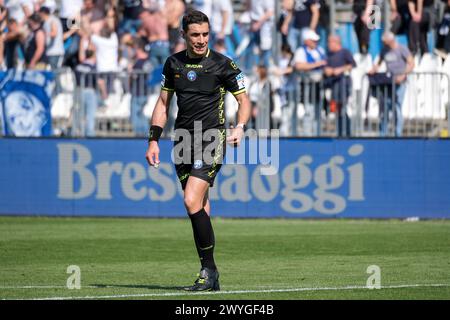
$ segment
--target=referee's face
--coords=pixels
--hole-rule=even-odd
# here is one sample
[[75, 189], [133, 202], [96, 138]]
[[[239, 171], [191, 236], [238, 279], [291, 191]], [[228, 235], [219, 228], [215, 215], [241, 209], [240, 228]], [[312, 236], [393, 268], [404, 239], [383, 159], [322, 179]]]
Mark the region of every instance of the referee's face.
[[196, 57], [200, 57], [206, 55], [208, 49], [209, 33], [209, 26], [207, 22], [199, 24], [190, 24], [187, 31], [184, 36], [186, 41], [186, 44], [189, 55]]

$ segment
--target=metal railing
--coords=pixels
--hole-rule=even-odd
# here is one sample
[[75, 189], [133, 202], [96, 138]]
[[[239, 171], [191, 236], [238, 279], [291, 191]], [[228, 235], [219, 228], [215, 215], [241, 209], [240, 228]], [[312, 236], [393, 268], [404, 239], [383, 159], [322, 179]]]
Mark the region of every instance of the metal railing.
[[[432, 72], [411, 73], [403, 85], [404, 96], [401, 106], [401, 114], [396, 111], [399, 98], [399, 86], [393, 82], [378, 84], [366, 74], [359, 77], [350, 76], [334, 79], [308, 77], [304, 75], [297, 75], [294, 85], [280, 89], [267, 86], [257, 93], [256, 103], [258, 114], [253, 123], [254, 129], [265, 129], [278, 128], [282, 136], [325, 137], [409, 137], [413, 136], [440, 137], [449, 127], [450, 78], [446, 73]], [[151, 85], [151, 74], [144, 72], [124, 72], [101, 74], [93, 72], [77, 75], [69, 70], [61, 70], [56, 73], [57, 84], [52, 104], [53, 130], [55, 135], [84, 136], [145, 136], [148, 129], [148, 122], [159, 94], [159, 81]], [[175, 95], [169, 116], [168, 128], [172, 128], [177, 112]], [[171, 134], [170, 129], [165, 131], [166, 137]], [[278, 105], [278, 112], [274, 112]]]
[[[314, 79], [303, 74], [296, 76], [295, 84], [291, 90], [284, 90], [286, 103], [282, 107], [282, 122], [279, 127], [282, 136], [345, 137], [434, 137], [445, 136], [450, 126], [449, 122], [450, 94], [450, 79], [448, 74], [439, 72], [421, 72], [409, 74], [404, 83], [396, 84], [393, 78], [386, 74], [379, 74], [372, 76], [365, 74], [360, 77], [346, 76], [339, 78], [332, 78], [318, 77]], [[273, 96], [280, 93], [265, 91], [259, 96], [258, 116], [266, 120], [257, 122], [257, 129], [267, 129], [274, 128], [267, 119], [273, 116], [273, 109], [267, 101], [273, 101]]]
[[159, 85], [152, 84], [152, 73], [143, 71], [102, 73], [92, 72], [73, 72], [69, 69], [55, 71], [57, 82], [56, 91], [54, 95], [52, 108], [53, 128], [55, 135], [67, 135], [79, 137], [90, 136], [145, 136], [148, 131], [148, 121], [155, 103], [155, 98], [159, 93]]

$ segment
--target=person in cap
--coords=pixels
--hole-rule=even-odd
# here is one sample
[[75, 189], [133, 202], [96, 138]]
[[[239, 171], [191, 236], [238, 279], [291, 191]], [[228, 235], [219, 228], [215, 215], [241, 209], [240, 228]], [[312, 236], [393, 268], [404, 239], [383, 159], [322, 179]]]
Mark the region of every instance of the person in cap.
[[322, 79], [323, 73], [323, 69], [326, 65], [326, 53], [324, 49], [318, 45], [320, 37], [313, 29], [305, 29], [302, 35], [303, 41], [303, 45], [296, 50], [294, 55], [293, 64], [294, 68], [301, 77], [300, 101], [303, 105], [305, 109], [305, 113], [303, 119], [303, 131], [304, 135], [309, 136], [320, 134], [320, 121], [321, 108], [323, 100]]

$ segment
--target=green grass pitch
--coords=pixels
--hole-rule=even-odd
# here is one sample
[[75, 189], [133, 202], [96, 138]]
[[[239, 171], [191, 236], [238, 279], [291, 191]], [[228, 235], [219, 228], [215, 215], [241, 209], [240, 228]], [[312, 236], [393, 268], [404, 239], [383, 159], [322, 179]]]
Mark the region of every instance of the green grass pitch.
[[[192, 284], [199, 269], [189, 219], [143, 219], [0, 217], [0, 299], [68, 298], [137, 299], [332, 299], [450, 299], [450, 221], [430, 221], [408, 222], [396, 220], [295, 220], [213, 219], [216, 237], [216, 260], [221, 276], [221, 292], [198, 295], [182, 292], [178, 287]], [[66, 286], [68, 265], [78, 265], [81, 271], [81, 289], [68, 290]], [[367, 289], [367, 268], [372, 265], [380, 266], [382, 289]]]

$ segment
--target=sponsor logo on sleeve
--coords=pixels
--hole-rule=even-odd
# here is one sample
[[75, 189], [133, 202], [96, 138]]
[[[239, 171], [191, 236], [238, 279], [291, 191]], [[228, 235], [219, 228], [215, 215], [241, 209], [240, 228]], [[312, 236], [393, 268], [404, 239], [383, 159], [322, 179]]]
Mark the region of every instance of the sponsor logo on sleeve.
[[238, 85], [239, 90], [244, 89], [245, 89], [245, 77], [243, 73], [240, 73], [240, 74], [236, 76], [236, 80]]

